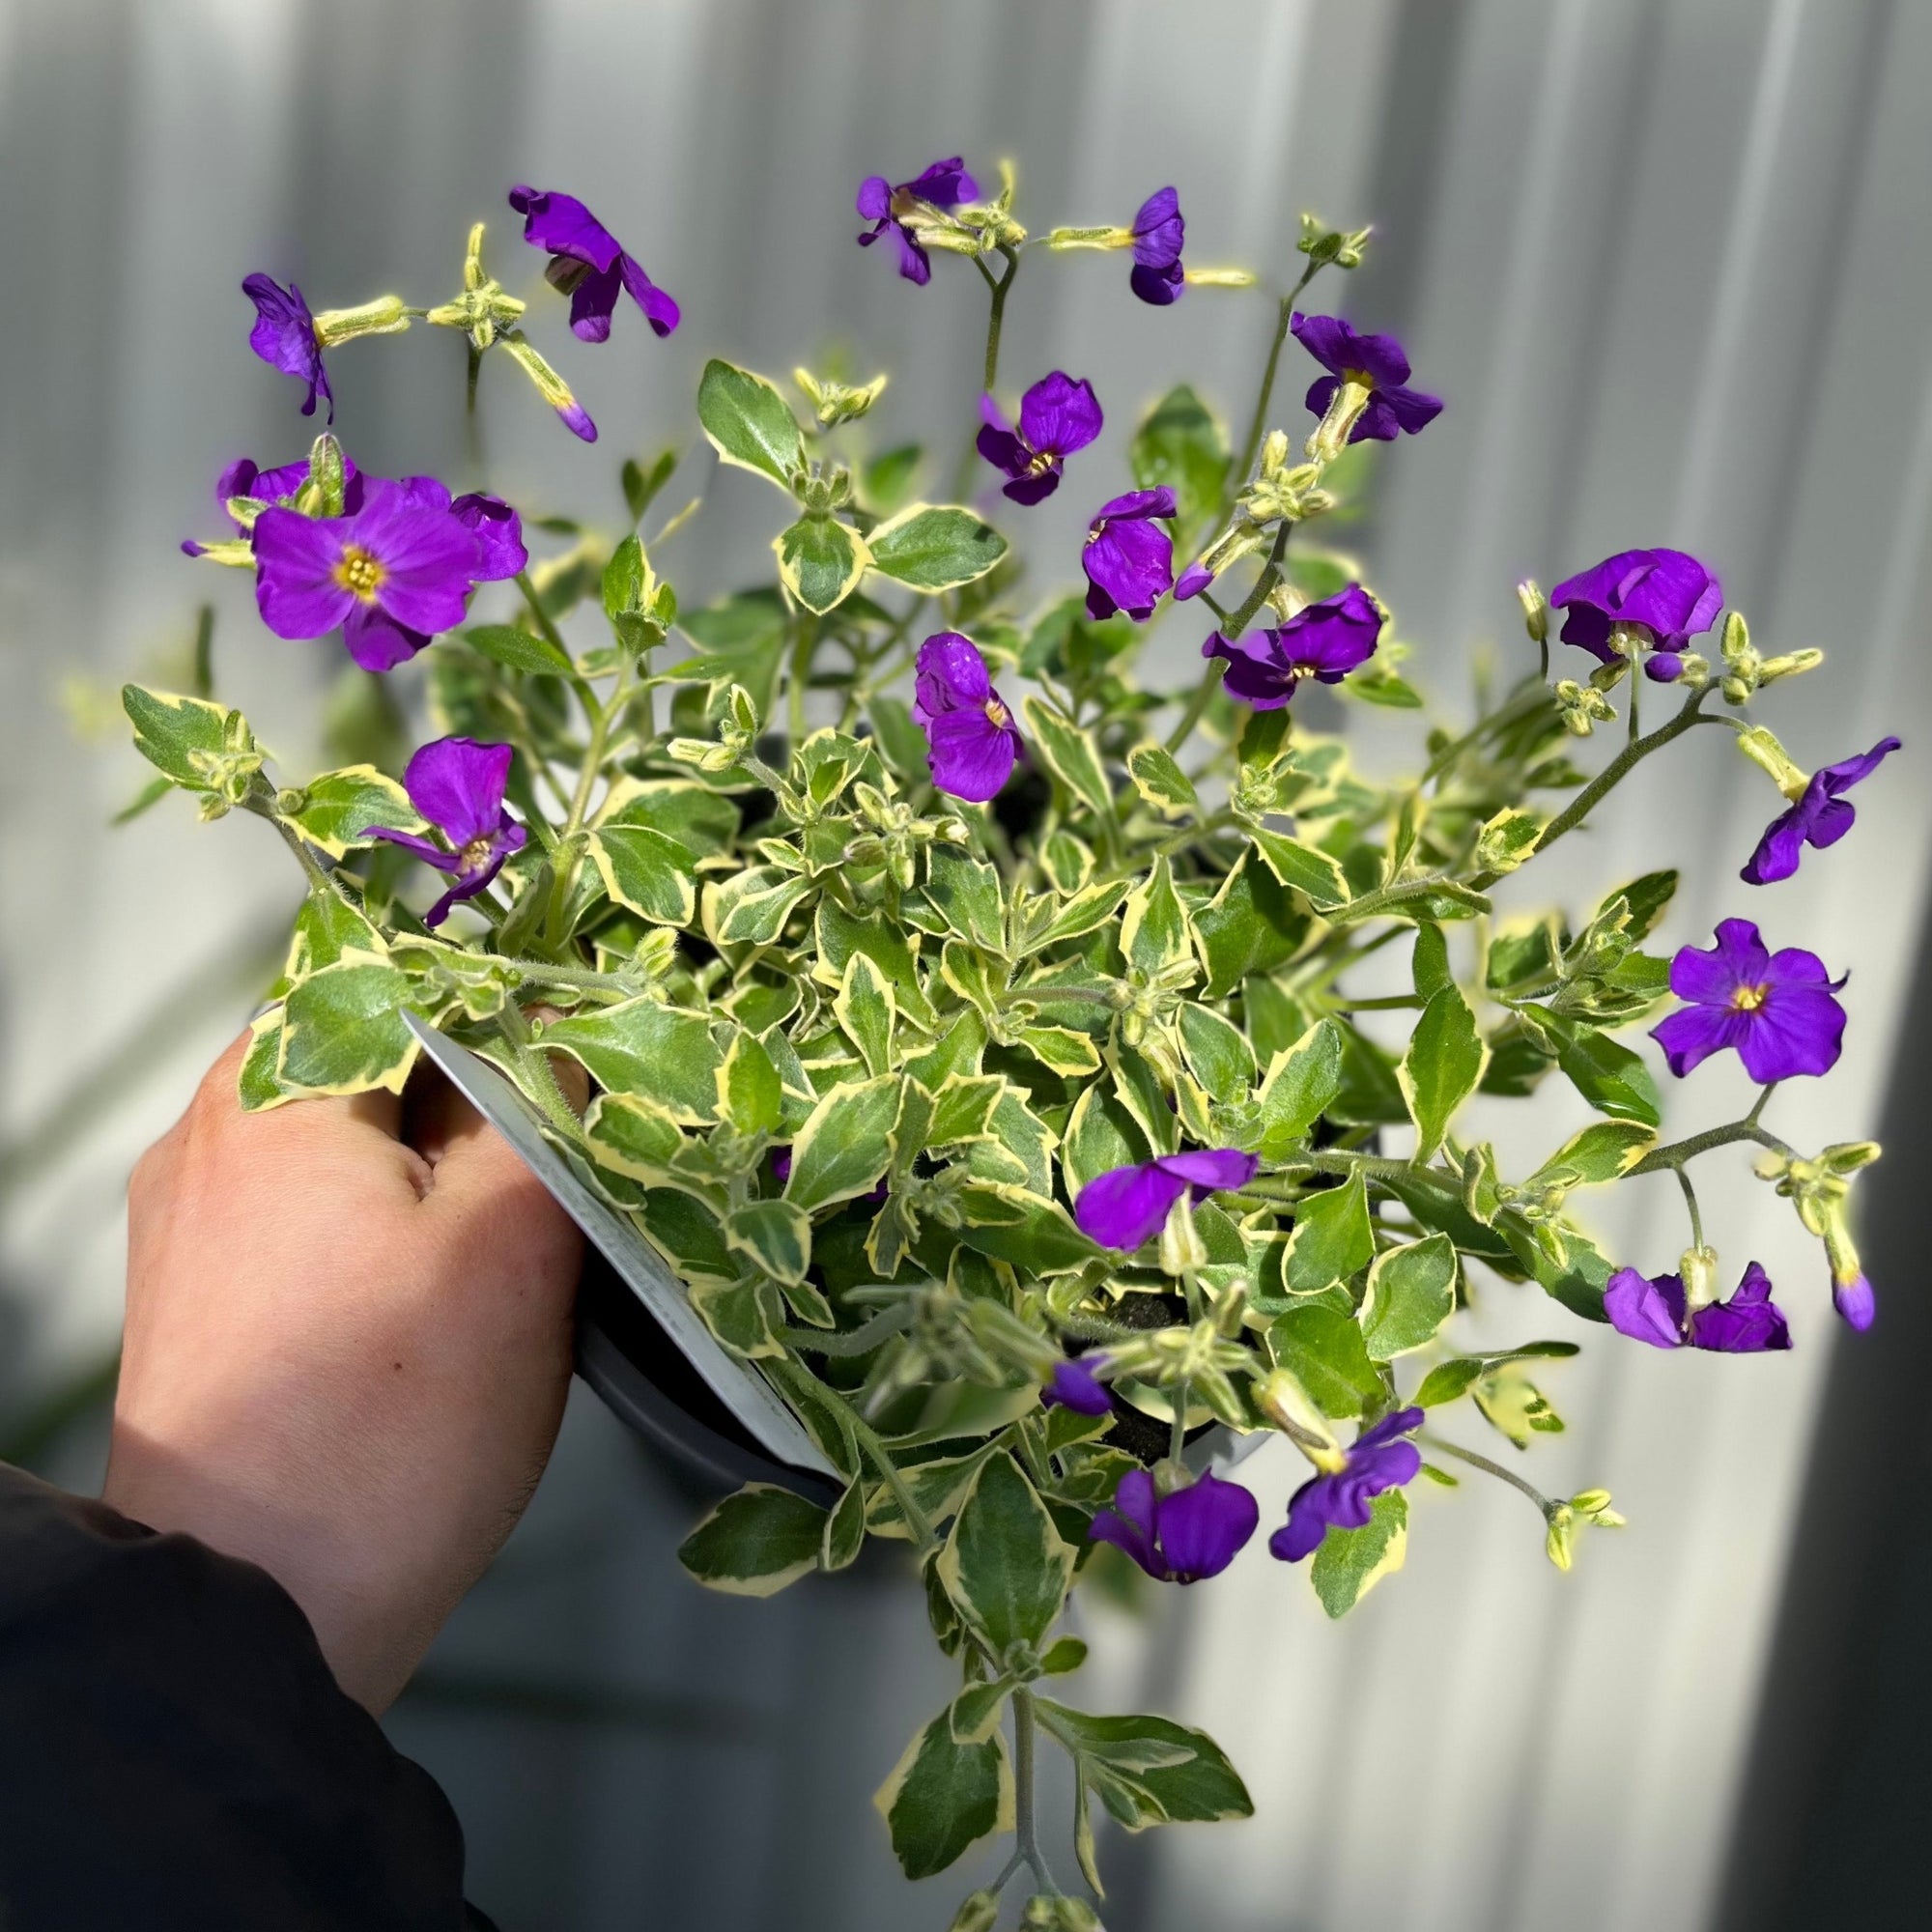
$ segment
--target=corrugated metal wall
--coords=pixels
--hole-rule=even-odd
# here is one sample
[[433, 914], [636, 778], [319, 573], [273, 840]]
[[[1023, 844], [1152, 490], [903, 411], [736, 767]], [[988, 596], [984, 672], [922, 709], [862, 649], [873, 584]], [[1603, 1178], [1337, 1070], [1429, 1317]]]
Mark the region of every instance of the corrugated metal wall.
[[[1520, 651], [1511, 582], [1526, 571], [1548, 582], [1620, 546], [1667, 541], [1708, 555], [1771, 646], [1827, 645], [1833, 667], [1766, 709], [1801, 759], [1817, 763], [1932, 720], [1921, 614], [1932, 474], [1932, 368], [1921, 347], [1932, 286], [1932, 11], [1889, 0], [1073, 0], [910, 6], [899, 0], [11, 0], [0, 20], [0, 1132], [32, 1136], [118, 1040], [152, 1037], [151, 1071], [122, 1106], [4, 1198], [5, 1386], [44, 1379], [110, 1334], [118, 1298], [120, 1179], [236, 1018], [219, 972], [287, 907], [285, 863], [248, 824], [200, 830], [167, 808], [110, 838], [101, 822], [137, 781], [128, 756], [71, 744], [52, 699], [69, 673], [112, 681], [178, 643], [193, 597], [218, 596], [222, 684], [297, 766], [312, 753], [327, 654], [266, 638], [234, 582], [207, 583], [172, 549], [210, 520], [204, 481], [238, 449], [279, 461], [301, 443], [288, 384], [246, 356], [242, 271], [294, 272], [319, 304], [453, 284], [464, 223], [493, 215], [498, 265], [526, 275], [500, 191], [522, 178], [587, 194], [686, 305], [678, 337], [558, 352], [608, 433], [588, 460], [505, 378], [485, 398], [492, 455], [511, 495], [594, 510], [619, 454], [683, 433], [698, 361], [714, 349], [782, 370], [835, 336], [895, 375], [890, 428], [953, 442], [975, 391], [981, 292], [950, 263], [921, 294], [850, 246], [855, 181], [948, 151], [1021, 156], [1034, 220], [1115, 220], [1163, 180], [1181, 185], [1193, 258], [1283, 265], [1299, 209], [1381, 223], [1378, 254], [1346, 294], [1356, 320], [1399, 329], [1448, 412], [1390, 459], [1366, 548], [1429, 688], [1453, 704], [1479, 643]], [[1709, 1917], [1832, 1321], [1815, 1255], [1743, 1165], [1706, 1200], [1730, 1262], [1756, 1253], [1787, 1288], [1799, 1348], [1778, 1360], [1691, 1361], [1600, 1346], [1549, 1383], [1573, 1429], [1530, 1459], [1546, 1490], [1608, 1483], [1634, 1523], [1556, 1577], [1523, 1501], [1495, 1485], [1418, 1497], [1408, 1572], [1331, 1628], [1296, 1577], [1256, 1558], [1137, 1631], [1100, 1620], [1094, 1697], [1150, 1695], [1216, 1731], [1252, 1780], [1257, 1820], [1113, 1848], [1134, 1889], [1114, 1927], [1690, 1930]], [[888, 1574], [753, 1606], [698, 1597], [668, 1567], [688, 1512], [595, 1407], [578, 1407], [553, 1483], [397, 1729], [447, 1779], [471, 1831], [476, 1894], [509, 1928], [943, 1924], [951, 1881], [904, 1896], [864, 1799], [942, 1682], [904, 1593]], [[1672, 942], [1738, 912], [1856, 972], [1843, 1069], [1789, 1110], [1801, 1140], [1859, 1133], [1874, 1122], [1922, 896], [1929, 790], [1923, 759], [1895, 760], [1854, 839], [1752, 904], [1733, 875], [1768, 800], [1751, 772], [1697, 744], [1675, 749], [1558, 866], [1575, 901], [1671, 852], [1689, 856]], [[1117, 461], [1138, 398], [1188, 374], [1238, 414], [1265, 339], [1262, 302], [1202, 291], [1161, 313], [1124, 299], [1117, 259], [1033, 265], [1015, 296], [1005, 368], [1014, 383], [1056, 363], [1092, 375], [1111, 412], [1095, 469]], [[371, 467], [456, 465], [461, 355], [421, 334], [336, 356], [343, 435]], [[766, 505], [727, 482], [668, 566], [688, 597], [724, 587]], [[1674, 1198], [1662, 1181], [1614, 1230], [1622, 1254], [1656, 1268], [1683, 1244]], [[1478, 1320], [1507, 1339], [1577, 1327], [1539, 1297], [1498, 1291]], [[1035, 556], [1069, 558], [1084, 500], [1069, 491], [1035, 518]], [[1740, 1091], [1714, 1066], [1672, 1119], [1715, 1122]], [[1525, 1152], [1570, 1124], [1558, 1102], [1511, 1136]], [[1272, 1508], [1297, 1473], [1272, 1453], [1256, 1471]], [[147, 963], [183, 1002], [150, 1020]]]

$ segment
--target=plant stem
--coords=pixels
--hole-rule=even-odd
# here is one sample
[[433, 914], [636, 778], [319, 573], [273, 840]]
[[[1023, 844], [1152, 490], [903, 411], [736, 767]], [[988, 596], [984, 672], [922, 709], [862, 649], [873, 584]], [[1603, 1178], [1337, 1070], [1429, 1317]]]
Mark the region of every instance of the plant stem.
[[1789, 1145], [1757, 1124], [1755, 1107], [1751, 1117], [1722, 1125], [1653, 1151], [1627, 1171], [1631, 1178], [1680, 1168], [1689, 1160], [1716, 1148], [1741, 1142], [1752, 1142], [1791, 1158], [1794, 1151]]
[[1311, 260], [1292, 291], [1280, 300], [1276, 329], [1272, 338], [1260, 388], [1238, 465], [1231, 468], [1215, 527], [1225, 521], [1235, 499], [1250, 476], [1264, 432], [1266, 415], [1282, 352], [1298, 298], [1321, 267]]
[[[1285, 519], [1277, 526], [1272, 549], [1246, 600], [1221, 626], [1222, 635], [1232, 640], [1239, 635], [1260, 609], [1280, 579], [1281, 569], [1293, 525]], [[1192, 733], [1206, 710], [1225, 669], [1222, 659], [1208, 659], [1202, 675], [1177, 725], [1165, 743], [1170, 755], [1178, 753]]]
[[1685, 1200], [1690, 1224], [1692, 1245], [1700, 1249], [1705, 1245], [1699, 1207], [1688, 1167], [1679, 1166], [1675, 1170]]
[[1515, 1488], [1532, 1501], [1547, 1520], [1555, 1507], [1553, 1502], [1526, 1481], [1506, 1467], [1477, 1453], [1463, 1449], [1443, 1439], [1425, 1435], [1420, 1438], [1424, 1446], [1454, 1458], [1485, 1471]]
[[1006, 301], [1019, 264], [1018, 254], [1009, 246], [1002, 244], [999, 251], [1007, 264], [1003, 272], [997, 279], [980, 264], [982, 273], [988, 281], [991, 294], [983, 370], [982, 389], [990, 394], [996, 383]]
[[[1649, 735], [1633, 739], [1577, 797], [1546, 826], [1529, 855], [1533, 859], [1583, 820], [1591, 810], [1644, 758], [1698, 724], [1724, 724], [1728, 720], [1702, 717], [1701, 705], [1711, 686], [1692, 694], [1675, 717]], [[1474, 890], [1483, 891], [1502, 875], [1493, 871], [1479, 873], [1468, 882]]]
[[819, 619], [811, 612], [801, 611], [797, 637], [794, 643], [787, 696], [790, 748], [794, 752], [807, 736], [806, 696], [818, 636]]
[[530, 1094], [553, 1126], [574, 1145], [582, 1141], [581, 1122], [559, 1089], [544, 1053], [534, 1045], [526, 1018], [513, 1000], [506, 1003], [498, 1017], [500, 1033], [511, 1048], [530, 1091]]
[[843, 1396], [786, 1355], [768, 1365], [798, 1396], [834, 1411], [873, 1463], [893, 1495], [914, 1538], [921, 1558], [937, 1547], [937, 1538], [881, 1437]]
[[1035, 1814], [1035, 1756], [1036, 1716], [1033, 1692], [1024, 1687], [1014, 1690], [1011, 1701], [1014, 1740], [1015, 1835], [1019, 1854], [1032, 1871], [1041, 1890], [1052, 1897], [1062, 1895], [1038, 1845], [1037, 1820]]

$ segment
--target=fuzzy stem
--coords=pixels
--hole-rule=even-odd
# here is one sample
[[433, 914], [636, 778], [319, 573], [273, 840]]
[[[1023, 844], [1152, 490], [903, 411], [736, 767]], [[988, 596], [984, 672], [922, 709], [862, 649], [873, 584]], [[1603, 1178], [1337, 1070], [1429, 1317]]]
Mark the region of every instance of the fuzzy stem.
[[1425, 1447], [1448, 1455], [1484, 1471], [1510, 1485], [1531, 1500], [1547, 1520], [1556, 1507], [1553, 1501], [1511, 1470], [1486, 1457], [1436, 1437], [1424, 1435], [1420, 1439]]
[[1230, 469], [1222, 505], [1214, 526], [1223, 523], [1235, 499], [1249, 478], [1264, 433], [1266, 417], [1280, 358], [1298, 298], [1321, 267], [1312, 259], [1290, 293], [1280, 300], [1276, 329], [1271, 341], [1260, 388], [1238, 465]]
[[1057, 1898], [1061, 1893], [1039, 1847], [1035, 1807], [1036, 1776], [1035, 1771], [1036, 1714], [1033, 1693], [1026, 1687], [1015, 1690], [1011, 1701], [1014, 1740], [1015, 1835], [1019, 1852], [1042, 1891]]

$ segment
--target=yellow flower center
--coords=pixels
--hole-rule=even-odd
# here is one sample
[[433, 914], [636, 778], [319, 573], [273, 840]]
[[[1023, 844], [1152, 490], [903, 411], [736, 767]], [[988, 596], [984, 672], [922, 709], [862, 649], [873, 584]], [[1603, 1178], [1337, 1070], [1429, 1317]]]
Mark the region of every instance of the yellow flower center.
[[1052, 469], [1056, 460], [1052, 451], [1036, 451], [1029, 462], [1026, 474], [1037, 475], [1044, 473]]
[[459, 849], [456, 856], [464, 871], [468, 872], [481, 869], [488, 863], [491, 841], [487, 835], [473, 839]]
[[1770, 988], [1763, 985], [1747, 985], [1737, 988], [1732, 995], [1730, 1003], [1735, 1010], [1749, 1012], [1759, 1009], [1765, 1003]]
[[375, 555], [356, 546], [346, 546], [331, 573], [334, 582], [365, 604], [372, 603], [386, 575], [385, 567]]
[[1009, 722], [1009, 712], [997, 697], [990, 697], [984, 704], [984, 714], [995, 727], [1005, 728]]
[[1365, 370], [1350, 368], [1343, 372], [1342, 380], [1345, 384], [1356, 386], [1366, 391], [1373, 391], [1375, 384], [1371, 376]]

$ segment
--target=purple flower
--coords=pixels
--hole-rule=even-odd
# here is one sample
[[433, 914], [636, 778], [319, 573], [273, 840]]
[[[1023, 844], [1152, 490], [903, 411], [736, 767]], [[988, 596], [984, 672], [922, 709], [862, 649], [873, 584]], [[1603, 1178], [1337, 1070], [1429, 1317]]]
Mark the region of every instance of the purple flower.
[[921, 647], [917, 663], [915, 716], [929, 740], [928, 761], [933, 782], [941, 791], [974, 804], [989, 801], [1007, 781], [1023, 743], [1009, 710], [992, 686], [985, 663], [977, 647], [960, 633], [945, 632], [929, 637]]
[[556, 191], [540, 191], [520, 184], [509, 191], [509, 206], [525, 217], [524, 240], [551, 254], [545, 276], [559, 292], [571, 295], [571, 328], [581, 340], [602, 343], [609, 337], [619, 288], [627, 290], [659, 338], [666, 337], [679, 325], [680, 311], [675, 299], [652, 283], [645, 271], [580, 200]]
[[522, 537], [520, 515], [510, 504], [491, 494], [476, 492], [455, 498], [450, 505], [451, 515], [477, 539], [479, 557], [471, 576], [476, 582], [514, 579], [526, 565], [529, 557]]
[[1684, 1076], [1716, 1051], [1735, 1047], [1750, 1078], [1761, 1085], [1800, 1074], [1824, 1074], [1838, 1060], [1847, 1017], [1833, 995], [1845, 980], [1833, 981], [1817, 955], [1798, 948], [1769, 953], [1753, 922], [1728, 919], [1718, 925], [1714, 949], [1681, 948], [1670, 962], [1670, 990], [1690, 1005], [1652, 1029], [1674, 1074]]
[[1280, 628], [1252, 633], [1232, 641], [1216, 631], [1203, 643], [1202, 656], [1226, 660], [1225, 686], [1231, 694], [1256, 710], [1279, 708], [1291, 700], [1299, 683], [1308, 678], [1334, 685], [1375, 653], [1383, 619], [1381, 611], [1360, 584], [1351, 584], [1340, 592], [1305, 608]]
[[1388, 1489], [1407, 1484], [1419, 1471], [1422, 1457], [1413, 1442], [1402, 1438], [1421, 1425], [1425, 1414], [1418, 1406], [1395, 1411], [1359, 1435], [1344, 1455], [1343, 1466], [1313, 1476], [1290, 1500], [1287, 1523], [1269, 1538], [1269, 1552], [1281, 1561], [1297, 1562], [1319, 1548], [1328, 1528], [1357, 1529], [1371, 1520], [1371, 1498]]
[[253, 351], [270, 365], [306, 383], [308, 393], [299, 412], [309, 416], [315, 412], [318, 395], [328, 404], [328, 421], [333, 421], [333, 402], [311, 312], [298, 286], [292, 284], [285, 290], [265, 273], [255, 272], [245, 277], [241, 287], [256, 307], [258, 319], [248, 337]]
[[368, 489], [361, 509], [338, 518], [313, 519], [285, 508], [264, 509], [254, 525], [258, 606], [265, 622], [276, 635], [294, 640], [321, 637], [340, 624], [351, 657], [367, 670], [388, 670], [425, 646], [433, 636], [461, 622], [469, 592], [482, 566], [482, 545], [450, 511], [446, 492], [440, 506], [419, 495], [422, 478], [404, 483], [377, 483]]
[[1136, 622], [1145, 621], [1173, 582], [1172, 538], [1154, 520], [1172, 518], [1178, 513], [1174, 492], [1167, 486], [1125, 494], [1105, 503], [1092, 520], [1081, 560], [1090, 584], [1085, 607], [1090, 617], [1100, 621], [1122, 611]]
[[1609, 640], [1613, 624], [1642, 626], [1655, 649], [1678, 660], [1670, 676], [1682, 673], [1681, 649], [1687, 639], [1710, 628], [1723, 604], [1720, 580], [1692, 555], [1675, 550], [1658, 549], [1626, 551], [1557, 584], [1549, 599], [1553, 606], [1567, 609], [1560, 640], [1582, 647], [1606, 665], [1619, 662]]
[[1319, 416], [1324, 415], [1340, 384], [1346, 381], [1370, 390], [1370, 400], [1350, 431], [1350, 442], [1370, 440], [1393, 440], [1400, 432], [1416, 433], [1439, 413], [1444, 406], [1438, 397], [1406, 387], [1411, 369], [1401, 344], [1391, 334], [1360, 333], [1339, 318], [1296, 314], [1291, 318], [1291, 332], [1331, 374], [1317, 380], [1306, 392], [1305, 405]]
[[1864, 779], [1902, 742], [1895, 736], [1886, 736], [1867, 753], [1822, 769], [1811, 777], [1799, 798], [1768, 827], [1740, 876], [1747, 882], [1759, 885], [1788, 878], [1797, 870], [1805, 843], [1822, 850], [1833, 844], [1849, 831], [1855, 819], [1855, 810], [1842, 796]]
[[876, 225], [857, 238], [861, 246], [869, 246], [890, 230], [898, 247], [900, 275], [920, 286], [929, 282], [930, 260], [910, 223], [921, 204], [946, 211], [978, 199], [979, 185], [965, 169], [961, 157], [954, 156], [933, 162], [913, 181], [893, 185], [881, 175], [865, 179], [858, 192], [856, 206], [859, 215]]
[[1110, 1395], [1098, 1379], [1096, 1372], [1107, 1367], [1108, 1356], [1096, 1350], [1080, 1357], [1065, 1359], [1057, 1364], [1042, 1393], [1041, 1402], [1047, 1406], [1064, 1406], [1080, 1413], [1096, 1416], [1110, 1413], [1112, 1406]]
[[1206, 1473], [1185, 1489], [1159, 1495], [1151, 1472], [1137, 1467], [1121, 1478], [1112, 1508], [1098, 1512], [1091, 1527], [1090, 1540], [1111, 1543], [1157, 1580], [1190, 1583], [1220, 1574], [1250, 1539], [1259, 1523], [1259, 1504], [1245, 1488]]
[[439, 926], [456, 901], [476, 896], [491, 883], [508, 857], [526, 843], [526, 829], [510, 817], [502, 803], [514, 753], [509, 744], [486, 744], [454, 735], [429, 744], [415, 752], [404, 773], [404, 786], [416, 811], [444, 834], [449, 851], [423, 838], [382, 827], [365, 828], [360, 837], [383, 839], [404, 847], [454, 880], [449, 889], [424, 917], [426, 926]]
[[1156, 191], [1139, 208], [1131, 229], [1134, 265], [1129, 281], [1134, 295], [1152, 305], [1169, 305], [1184, 292], [1184, 277], [1181, 261], [1185, 223], [1179, 208], [1177, 189], [1169, 185]]
[[1787, 1350], [1792, 1346], [1785, 1318], [1771, 1300], [1772, 1286], [1760, 1264], [1752, 1261], [1731, 1297], [1689, 1312], [1683, 1277], [1673, 1273], [1650, 1279], [1626, 1266], [1612, 1274], [1604, 1293], [1604, 1310], [1612, 1326], [1624, 1335], [1661, 1349], [1691, 1348], [1719, 1352], [1752, 1352]]
[[1097, 1243], [1124, 1251], [1135, 1250], [1162, 1229], [1175, 1203], [1191, 1190], [1195, 1199], [1211, 1192], [1241, 1187], [1256, 1174], [1260, 1161], [1253, 1155], [1230, 1148], [1160, 1156], [1149, 1162], [1118, 1168], [1099, 1175], [1081, 1189], [1075, 1204], [1075, 1220], [1083, 1231]]
[[1065, 457], [1094, 441], [1103, 425], [1103, 413], [1090, 384], [1055, 371], [1028, 389], [1022, 399], [1017, 429], [1008, 426], [991, 395], [981, 397], [982, 427], [976, 442], [980, 455], [1009, 478], [1002, 493], [1016, 502], [1030, 505], [1041, 501], [1058, 488]]
[[1861, 1268], [1841, 1276], [1834, 1266], [1833, 1273], [1833, 1298], [1836, 1311], [1856, 1332], [1863, 1332], [1871, 1326], [1875, 1318], [1875, 1292]]

